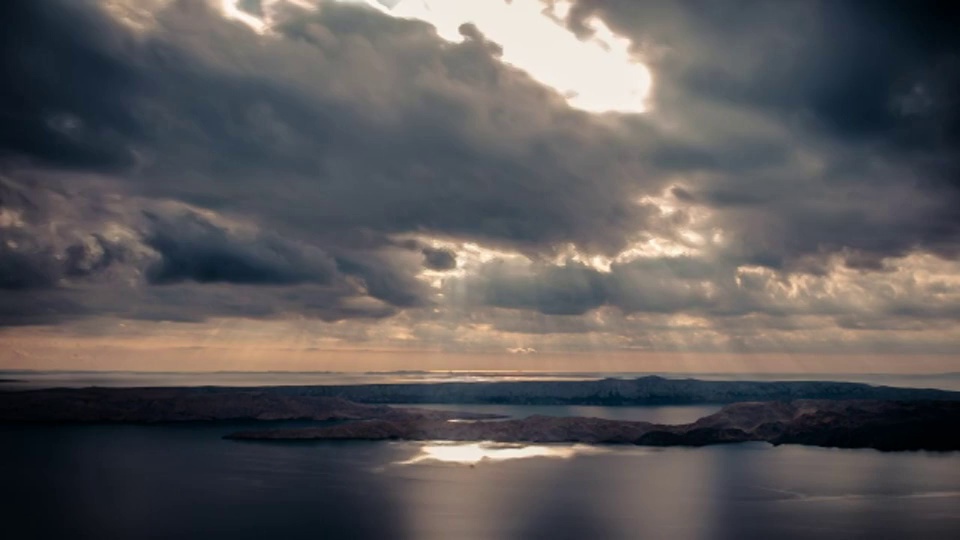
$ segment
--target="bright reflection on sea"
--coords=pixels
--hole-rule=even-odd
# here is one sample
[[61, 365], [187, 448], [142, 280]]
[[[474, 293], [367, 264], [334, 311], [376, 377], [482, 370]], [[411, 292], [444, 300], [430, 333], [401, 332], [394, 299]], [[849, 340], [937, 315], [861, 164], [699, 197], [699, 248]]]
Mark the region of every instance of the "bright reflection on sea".
[[604, 452], [601, 448], [584, 445], [525, 445], [498, 443], [488, 441], [467, 443], [450, 441], [435, 441], [424, 444], [417, 455], [408, 460], [396, 463], [400, 465], [408, 465], [426, 462], [433, 462], [474, 465], [484, 462], [495, 462], [528, 458], [550, 458], [569, 459], [579, 454]]

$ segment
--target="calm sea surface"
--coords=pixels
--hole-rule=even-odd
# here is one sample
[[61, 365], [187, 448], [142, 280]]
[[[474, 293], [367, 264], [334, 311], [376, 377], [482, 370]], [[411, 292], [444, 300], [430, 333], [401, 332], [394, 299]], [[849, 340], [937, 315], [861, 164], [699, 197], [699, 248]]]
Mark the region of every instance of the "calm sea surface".
[[615, 407], [593, 406], [562, 406], [546, 405], [542, 406], [526, 405], [452, 404], [394, 404], [395, 407], [410, 407], [440, 410], [487, 413], [501, 415], [508, 418], [523, 418], [533, 415], [567, 417], [571, 416], [601, 418], [614, 420], [643, 421], [664, 424], [681, 424], [690, 423], [721, 410], [721, 405], [644, 406], [619, 406]]
[[227, 441], [221, 436], [251, 424], [139, 426], [0, 426], [0, 533], [4, 538], [137, 539], [454, 539], [885, 539], [960, 539], [960, 453], [889, 453], [745, 444], [700, 449], [572, 446], [517, 446], [482, 444], [351, 442], [264, 443]]

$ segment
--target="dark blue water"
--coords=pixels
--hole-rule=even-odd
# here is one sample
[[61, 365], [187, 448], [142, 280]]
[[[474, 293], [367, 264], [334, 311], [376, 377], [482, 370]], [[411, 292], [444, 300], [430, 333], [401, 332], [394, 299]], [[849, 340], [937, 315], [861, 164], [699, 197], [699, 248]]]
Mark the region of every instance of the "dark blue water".
[[0, 427], [0, 525], [3, 538], [152, 539], [460, 539], [628, 539], [871, 538], [960, 539], [960, 454], [889, 453], [748, 444], [698, 449], [665, 449], [573, 447], [477, 448], [481, 446], [404, 443], [245, 443], [222, 440], [221, 435], [245, 426], [232, 425]]

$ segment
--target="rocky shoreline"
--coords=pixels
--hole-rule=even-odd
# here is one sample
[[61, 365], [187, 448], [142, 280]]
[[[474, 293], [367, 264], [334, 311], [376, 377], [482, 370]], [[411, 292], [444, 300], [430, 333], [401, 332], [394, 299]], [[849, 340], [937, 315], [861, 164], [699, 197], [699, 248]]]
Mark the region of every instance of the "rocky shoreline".
[[960, 435], [955, 428], [960, 422], [960, 403], [940, 401], [859, 401], [799, 400], [790, 402], [759, 402], [728, 405], [716, 413], [685, 425], [667, 425], [593, 418], [534, 416], [522, 419], [491, 422], [409, 421], [376, 418], [312, 428], [243, 431], [226, 437], [239, 440], [419, 440], [486, 441], [510, 443], [555, 443], [628, 444], [650, 446], [697, 446], [754, 441], [845, 448], [872, 448], [880, 450], [960, 450]]

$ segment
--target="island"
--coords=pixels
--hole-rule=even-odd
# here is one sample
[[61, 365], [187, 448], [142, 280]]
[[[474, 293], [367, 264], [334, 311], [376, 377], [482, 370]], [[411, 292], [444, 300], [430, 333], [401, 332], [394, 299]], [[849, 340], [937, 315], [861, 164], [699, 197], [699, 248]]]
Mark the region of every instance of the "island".
[[663, 425], [644, 422], [575, 417], [532, 416], [517, 420], [464, 422], [379, 419], [369, 419], [313, 428], [243, 431], [226, 436], [238, 440], [417, 440], [488, 441], [508, 443], [558, 443], [625, 444], [653, 446], [703, 446], [715, 444], [762, 441], [776, 445], [791, 444], [847, 448], [872, 448], [880, 450], [960, 450], [960, 401], [867, 401], [799, 400], [788, 402], [765, 402], [739, 403], [726, 406], [716, 413], [685, 425]]
[[[140, 423], [253, 421], [258, 428], [229, 434], [228, 439], [249, 441], [306, 440], [430, 440], [692, 446], [753, 441], [886, 450], [960, 450], [960, 393], [940, 390], [901, 388], [832, 382], [734, 382], [646, 377], [628, 380], [407, 384], [342, 386], [110, 388], [49, 389], [0, 391], [0, 423]], [[517, 420], [489, 414], [387, 406], [382, 402], [411, 403], [603, 404], [608, 406], [710, 403], [727, 404], [719, 411], [688, 424], [670, 425], [581, 417], [531, 416]], [[278, 427], [270, 421], [297, 420], [310, 423], [302, 427]]]

